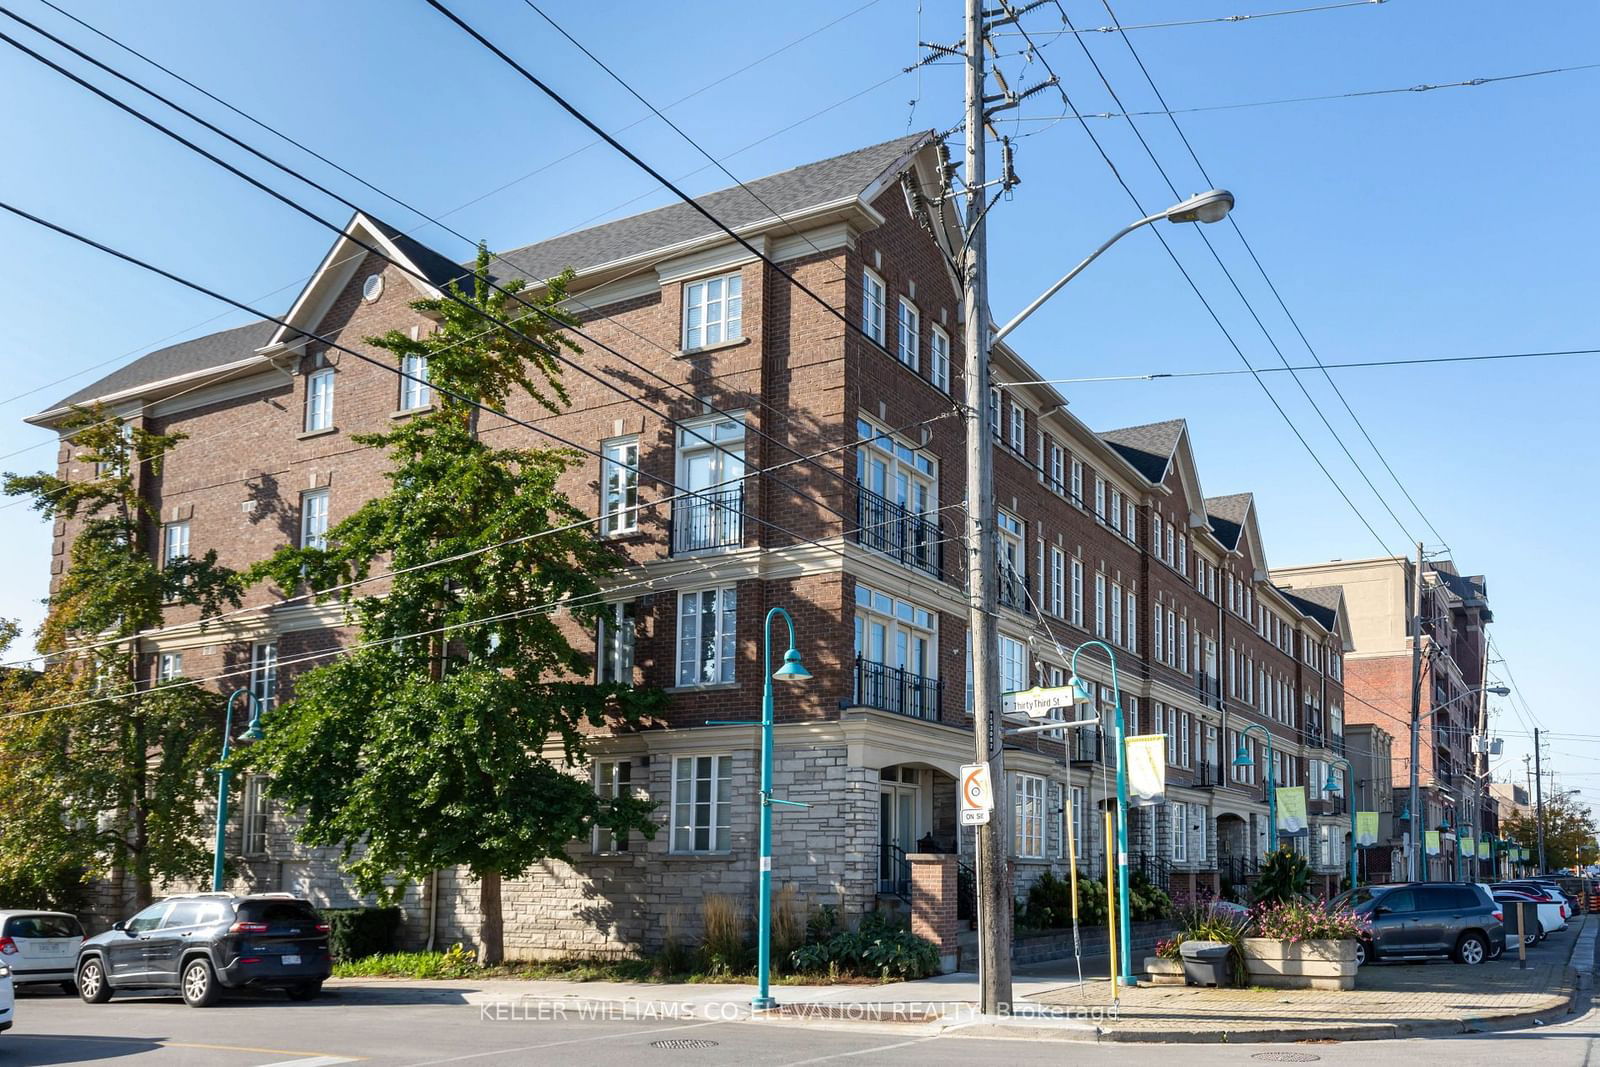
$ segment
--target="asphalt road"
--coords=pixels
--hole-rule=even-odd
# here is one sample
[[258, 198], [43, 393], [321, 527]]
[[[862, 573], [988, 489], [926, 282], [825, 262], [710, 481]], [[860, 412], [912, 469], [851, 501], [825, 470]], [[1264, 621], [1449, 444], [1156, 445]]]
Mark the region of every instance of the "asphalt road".
[[119, 996], [107, 1005], [91, 1006], [52, 990], [19, 991], [16, 1029], [0, 1036], [0, 1067], [83, 1063], [172, 1067], [323, 1067], [356, 1062], [413, 1067], [436, 1064], [730, 1064], [752, 1067], [861, 1061], [913, 1065], [1003, 1063], [1010, 1067], [1042, 1064], [1117, 1065], [1170, 1062], [1175, 1053], [1196, 1067], [1294, 1061], [1370, 1067], [1372, 1063], [1407, 1062], [1472, 1067], [1538, 1062], [1543, 1067], [1580, 1067], [1600, 1050], [1600, 1012], [1576, 1016], [1569, 1022], [1529, 1031], [1401, 1041], [1336, 1044], [1143, 1046], [1066, 1043], [1050, 1035], [1010, 1039], [966, 1037], [959, 1031], [936, 1035], [906, 1024], [836, 1024], [832, 1027], [710, 1019], [700, 1007], [689, 1018], [669, 1004], [559, 1010], [520, 1002], [470, 1003], [461, 989], [435, 986], [338, 984], [336, 991], [313, 1003], [291, 1004], [280, 994], [236, 997], [212, 1009], [192, 1010], [174, 996]]

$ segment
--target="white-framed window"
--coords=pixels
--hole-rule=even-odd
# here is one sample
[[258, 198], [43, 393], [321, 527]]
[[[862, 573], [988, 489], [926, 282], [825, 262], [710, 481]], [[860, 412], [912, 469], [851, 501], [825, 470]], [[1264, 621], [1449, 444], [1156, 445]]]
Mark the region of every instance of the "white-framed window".
[[936, 324], [931, 328], [930, 339], [930, 354], [931, 360], [930, 373], [932, 384], [941, 391], [948, 392], [951, 386], [950, 369], [950, 340], [948, 334]]
[[1170, 805], [1171, 858], [1174, 862], [1185, 863], [1188, 859], [1188, 815], [1186, 803], [1174, 801]]
[[[1019, 590], [1025, 581], [1026, 573], [1026, 555], [1023, 542], [1023, 525], [1020, 519], [1003, 510], [996, 510], [996, 543], [1001, 583], [1015, 583]], [[1012, 607], [1022, 608], [1022, 603], [1011, 603]]]
[[992, 436], [997, 440], [1001, 438], [1003, 430], [1001, 419], [1002, 414], [1001, 389], [996, 386], [991, 386], [989, 394], [989, 418]]
[[677, 484], [692, 495], [674, 502], [672, 539], [674, 553], [736, 547], [743, 543], [743, 482], [745, 475], [745, 426], [740, 417], [715, 416], [680, 426], [677, 442]]
[[[921, 678], [937, 678], [938, 672], [936, 613], [895, 596], [873, 589], [858, 581], [856, 585], [854, 623], [855, 654], [864, 662], [893, 668]], [[904, 700], [912, 705], [907, 707], [893, 706], [889, 710], [937, 715], [932, 688], [925, 691], [904, 691]], [[900, 700], [902, 689], [897, 684], [889, 695], [891, 700]]]
[[1079, 858], [1086, 856], [1085, 823], [1085, 791], [1083, 787], [1073, 786], [1069, 789], [1073, 839], [1073, 850]]
[[1188, 541], [1187, 536], [1180, 536], [1178, 540], [1178, 569], [1181, 574], [1187, 576], [1188, 572]]
[[1106, 579], [1104, 574], [1098, 572], [1095, 576], [1095, 623], [1094, 632], [1097, 637], [1104, 637], [1106, 633], [1107, 612], [1106, 593]]
[[673, 799], [671, 852], [683, 854], [728, 852], [731, 848], [731, 821], [730, 817], [732, 756], [723, 754], [674, 757], [673, 769]]
[[998, 640], [1001, 693], [1021, 691], [1028, 687], [1027, 655], [1025, 643], [1001, 633]]
[[1124, 532], [1130, 543], [1137, 544], [1136, 519], [1136, 507], [1133, 500], [1129, 499], [1126, 504], [1126, 519]]
[[324, 550], [327, 546], [327, 533], [329, 525], [330, 490], [325, 488], [305, 492], [301, 494], [300, 544], [301, 548]]
[[1127, 645], [1129, 651], [1136, 654], [1138, 650], [1137, 632], [1138, 628], [1137, 602], [1135, 593], [1130, 590], [1126, 595]]
[[633, 532], [638, 529], [639, 510], [639, 440], [636, 435], [602, 442], [602, 457], [601, 485], [602, 497], [602, 532], [608, 536]]
[[1084, 623], [1084, 570], [1082, 561], [1074, 557], [1071, 561], [1071, 609], [1070, 620], [1075, 626], [1082, 627]]
[[1093, 479], [1094, 491], [1094, 510], [1096, 517], [1103, 521], [1106, 517], [1106, 485], [1103, 478], [1097, 474]]
[[1164, 631], [1164, 612], [1161, 604], [1156, 602], [1153, 609], [1153, 654], [1157, 660], [1161, 660], [1165, 648], [1163, 635]]
[[1151, 519], [1151, 554], [1159, 559], [1161, 554], [1163, 522], [1160, 516], [1152, 510]]
[[270, 801], [266, 787], [268, 780], [263, 776], [253, 774], [246, 778], [241, 819], [241, 854], [248, 856], [261, 856], [267, 852], [267, 828], [270, 811]]
[[1165, 547], [1165, 559], [1169, 566], [1173, 564], [1175, 557], [1175, 526], [1169, 522], [1166, 527], [1165, 534], [1166, 538]]
[[183, 675], [182, 653], [178, 652], [159, 653], [157, 664], [157, 683], [169, 682]]
[[736, 656], [736, 588], [731, 586], [679, 592], [677, 685], [684, 686], [733, 682]]
[[636, 630], [636, 605], [634, 601], [621, 601], [605, 606], [597, 628], [596, 682], [629, 685], [633, 684], [634, 653]]
[[1184, 711], [1179, 718], [1179, 762], [1181, 766], [1187, 768], [1191, 767], [1191, 748], [1192, 722], [1190, 713]]
[[1017, 774], [1015, 780], [1014, 815], [1014, 853], [1021, 858], [1044, 858], [1044, 829], [1045, 785], [1043, 777], [1027, 774]]
[[1023, 454], [1025, 449], [1025, 409], [1020, 405], [1014, 402], [1010, 405], [1009, 414], [1009, 435], [1008, 440], [1011, 448], [1019, 454]]
[[870, 270], [863, 270], [863, 313], [862, 330], [870, 338], [881, 346], [885, 346], [885, 334], [886, 292], [883, 280]]
[[1211, 567], [1207, 576], [1208, 588], [1208, 598], [1214, 603], [1218, 603], [1217, 573], [1216, 567]]
[[1167, 621], [1165, 661], [1168, 665], [1176, 665], [1177, 661], [1176, 656], [1176, 612], [1170, 609], [1167, 612]]
[[1084, 469], [1080, 460], [1073, 456], [1070, 465], [1071, 478], [1070, 485], [1072, 500], [1081, 506], [1083, 502], [1083, 491]]
[[915, 306], [906, 297], [900, 297], [898, 303], [896, 355], [899, 361], [915, 371], [920, 369], [920, 316]]
[[1156, 701], [1153, 705], [1153, 733], [1164, 737], [1167, 751], [1166, 761], [1170, 764], [1174, 762], [1172, 740], [1166, 726], [1166, 705]]
[[1189, 669], [1188, 623], [1186, 617], [1178, 620], [1178, 669], [1186, 674]]
[[276, 706], [278, 677], [278, 649], [275, 641], [253, 643], [251, 653], [250, 689], [260, 711], [264, 712], [272, 709]]
[[333, 428], [334, 392], [335, 371], [330, 367], [323, 367], [307, 376], [304, 425], [304, 430], [309, 433]]
[[422, 354], [407, 354], [401, 359], [400, 400], [399, 410], [404, 411], [412, 411], [427, 407], [431, 402], [431, 390], [428, 357]]
[[1066, 492], [1065, 477], [1065, 456], [1063, 448], [1052, 441], [1049, 446], [1049, 481], [1051, 489], [1058, 493]]
[[1066, 601], [1065, 552], [1059, 547], [1053, 545], [1050, 549], [1050, 588], [1049, 597], [1050, 613], [1058, 618], [1065, 617]]
[[169, 565], [178, 560], [190, 556], [190, 525], [188, 520], [164, 524], [163, 529], [163, 566]]
[[1113, 582], [1110, 587], [1110, 640], [1115, 645], [1123, 645], [1123, 603], [1121, 586]]
[[[683, 348], [688, 351], [738, 340], [742, 337], [742, 276], [738, 271], [717, 277], [690, 281], [683, 283]], [[878, 337], [881, 344], [881, 286], [880, 282], [880, 333]]]
[[1064, 806], [1063, 787], [1057, 783], [1051, 783], [1048, 787], [1049, 808], [1053, 841], [1051, 851], [1053, 860], [1062, 860], [1066, 854], [1066, 846], [1064, 828]]
[[[629, 796], [631, 789], [631, 760], [595, 760], [595, 786], [598, 796], [609, 800]], [[596, 827], [593, 832], [592, 846], [594, 853], [601, 854], [625, 852], [629, 847], [629, 838], [626, 832], [616, 833], [601, 827]]]
[[1112, 488], [1110, 494], [1110, 512], [1109, 519], [1113, 530], [1120, 533], [1122, 529], [1122, 519], [1123, 515], [1122, 496], [1119, 490]]

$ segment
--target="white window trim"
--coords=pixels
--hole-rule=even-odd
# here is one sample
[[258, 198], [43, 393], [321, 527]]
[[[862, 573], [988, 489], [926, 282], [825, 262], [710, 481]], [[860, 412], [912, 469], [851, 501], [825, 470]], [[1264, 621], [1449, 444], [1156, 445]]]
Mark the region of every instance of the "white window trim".
[[[609, 799], [631, 794], [633, 790], [632, 777], [632, 760], [625, 758], [595, 759], [592, 784], [599, 796]], [[592, 830], [591, 851], [597, 855], [619, 855], [629, 853], [631, 843], [627, 831], [617, 834], [603, 827], [597, 826]], [[611, 778], [608, 793], [602, 782], [602, 768], [611, 768]], [[628, 768], [628, 782], [619, 782], [617, 776], [618, 768]]]
[[951, 388], [950, 365], [950, 338], [948, 333], [936, 324], [931, 327], [930, 340], [930, 379], [936, 388], [943, 392], [949, 392]]
[[429, 364], [427, 354], [413, 353], [402, 356], [401, 363], [402, 374], [399, 378], [400, 393], [398, 411], [418, 411], [431, 405], [431, 382], [429, 376]]
[[[730, 793], [732, 778], [732, 754], [724, 752], [698, 752], [674, 756], [671, 771], [669, 802], [670, 806], [669, 853], [676, 855], [725, 855], [731, 852], [733, 826], [729, 810], [729, 848], [719, 849], [714, 847], [720, 812], [730, 809], [731, 798], [722, 795], [719, 761], [728, 761]], [[697, 849], [692, 846], [697, 825], [691, 824], [687, 827], [690, 837], [690, 847], [686, 849], [678, 847], [679, 829], [686, 829], [678, 820], [678, 785], [680, 764], [690, 762], [692, 782], [693, 761], [701, 758], [712, 758], [710, 820], [707, 826], [711, 848]], [[688, 805], [692, 808], [695, 803], [691, 798]]]
[[[1023, 859], [1043, 859], [1045, 855], [1045, 820], [1044, 816], [1045, 798], [1045, 780], [1041, 776], [1023, 773], [1018, 773], [1015, 777], [1013, 808], [1015, 827], [1013, 838], [1014, 855]], [[1033, 812], [1029, 812], [1027, 802], [1032, 799]]]
[[[886, 317], [887, 311], [887, 287], [882, 277], [869, 268], [863, 268], [862, 292], [863, 306], [862, 330], [867, 336], [881, 347], [887, 349]], [[877, 289], [874, 297], [874, 285]]]
[[[680, 296], [681, 309], [680, 324], [680, 343], [685, 353], [718, 347], [743, 340], [742, 325], [743, 296], [742, 291], [742, 270], [736, 270], [688, 279], [681, 283]], [[705, 286], [717, 281], [723, 282], [720, 300], [721, 316], [717, 321], [721, 334], [719, 340], [706, 342], [705, 334], [709, 324], [704, 313], [704, 301], [699, 305], [702, 309], [700, 328], [701, 335], [700, 344], [691, 344], [689, 334], [690, 328], [689, 319], [690, 309], [698, 305], [691, 303], [690, 292], [692, 286]], [[728, 310], [731, 285], [736, 281], [739, 287], [740, 315], [730, 317]], [[729, 324], [736, 323], [730, 331]]]
[[[730, 685], [736, 682], [738, 605], [737, 587], [733, 584], [720, 585], [680, 590], [676, 612], [676, 625], [674, 657], [674, 672], [675, 688], [688, 689]], [[702, 678], [699, 664], [695, 664], [694, 680], [684, 681], [684, 597], [698, 598], [706, 592], [715, 592], [715, 613], [717, 629], [714, 644], [716, 679], [708, 682]], [[730, 626], [735, 640], [731, 659], [725, 656], [724, 648], [726, 633], [724, 626]], [[727, 592], [733, 592], [734, 600], [731, 614], [725, 606]], [[697, 630], [695, 637], [697, 649], [703, 644], [705, 635]], [[694, 616], [698, 628], [701, 614], [697, 608]]]
[[[331, 430], [334, 426], [335, 372], [332, 367], [322, 367], [306, 376], [306, 393], [303, 418], [303, 431], [309, 433]], [[322, 404], [316, 403], [322, 383], [326, 383], [326, 392], [321, 394]]]
[[[603, 536], [616, 536], [638, 532], [640, 509], [638, 501], [640, 451], [638, 434], [602, 440], [600, 450], [602, 454], [600, 491], [601, 495], [602, 521], [601, 527]], [[613, 471], [617, 477], [616, 490], [613, 493]], [[631, 494], [633, 504], [626, 503]], [[631, 462], [628, 457], [630, 447], [632, 451]]]
[[916, 372], [920, 372], [921, 355], [920, 342], [920, 314], [915, 304], [902, 294], [897, 301], [897, 317], [895, 355], [899, 362]]
[[[300, 502], [300, 547], [305, 548], [325, 549], [327, 532], [330, 525], [331, 491], [327, 487], [302, 492]], [[320, 518], [321, 524], [320, 530], [312, 531], [313, 518]], [[312, 506], [320, 502], [320, 516], [314, 513]]]

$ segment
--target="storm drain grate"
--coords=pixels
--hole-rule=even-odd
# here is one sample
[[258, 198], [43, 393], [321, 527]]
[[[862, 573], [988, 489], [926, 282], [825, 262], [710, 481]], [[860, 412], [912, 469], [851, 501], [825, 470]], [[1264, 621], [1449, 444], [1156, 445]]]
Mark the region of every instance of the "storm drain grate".
[[649, 1047], [662, 1050], [703, 1050], [718, 1046], [719, 1042], [713, 1040], [699, 1039], [664, 1039], [651, 1042]]
[[1308, 1062], [1319, 1061], [1321, 1057], [1314, 1054], [1300, 1052], [1284, 1051], [1282, 1052], [1265, 1052], [1252, 1054], [1251, 1059], [1269, 1062]]

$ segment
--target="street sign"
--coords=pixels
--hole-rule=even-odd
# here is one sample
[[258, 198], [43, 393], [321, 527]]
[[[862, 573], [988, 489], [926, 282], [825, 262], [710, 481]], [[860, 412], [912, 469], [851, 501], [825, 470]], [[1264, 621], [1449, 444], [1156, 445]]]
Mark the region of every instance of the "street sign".
[[1052, 709], [1073, 707], [1075, 692], [1071, 685], [1047, 688], [1035, 687], [1027, 690], [1010, 692], [1002, 695], [1002, 711], [1003, 715], [1024, 714], [1033, 719], [1045, 718]]
[[988, 762], [964, 765], [960, 769], [960, 783], [959, 796], [961, 825], [981, 825], [989, 822], [994, 806], [994, 799]]

